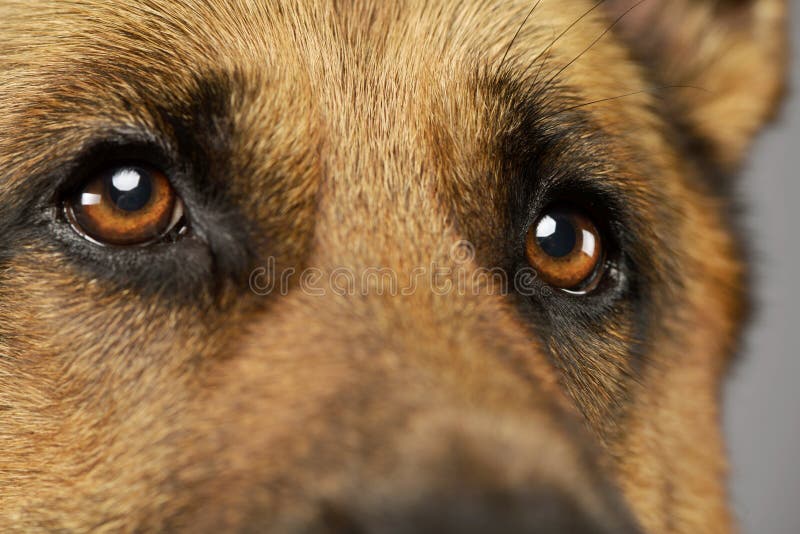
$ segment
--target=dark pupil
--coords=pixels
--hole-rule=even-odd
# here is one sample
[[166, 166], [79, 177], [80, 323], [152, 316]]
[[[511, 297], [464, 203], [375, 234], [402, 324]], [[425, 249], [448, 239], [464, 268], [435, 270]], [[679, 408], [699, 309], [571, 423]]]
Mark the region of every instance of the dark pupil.
[[142, 169], [134, 167], [128, 167], [115, 170], [107, 179], [107, 189], [111, 199], [115, 206], [122, 210], [132, 212], [143, 209], [151, 199], [152, 191], [152, 179], [148, 172]]
[[544, 215], [538, 224], [536, 231], [537, 240], [540, 247], [545, 253], [552, 257], [561, 258], [566, 256], [573, 252], [577, 242], [576, 229], [569, 217], [562, 214], [555, 214]]

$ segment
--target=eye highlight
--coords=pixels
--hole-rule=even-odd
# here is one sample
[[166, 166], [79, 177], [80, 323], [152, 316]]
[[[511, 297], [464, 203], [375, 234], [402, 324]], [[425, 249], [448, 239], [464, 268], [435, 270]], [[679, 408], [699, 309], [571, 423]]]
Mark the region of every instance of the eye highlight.
[[96, 243], [114, 246], [138, 246], [150, 244], [164, 238], [177, 227], [183, 218], [184, 212], [183, 204], [163, 172], [145, 164], [129, 164], [109, 167], [96, 175], [67, 198], [64, 203], [64, 212], [68, 221], [79, 234]]
[[552, 286], [569, 292], [586, 293], [595, 289], [603, 273], [604, 245], [602, 237], [596, 226], [589, 217], [579, 210], [571, 207], [555, 207], [547, 210], [528, 230], [525, 247], [527, 260], [544, 282]]

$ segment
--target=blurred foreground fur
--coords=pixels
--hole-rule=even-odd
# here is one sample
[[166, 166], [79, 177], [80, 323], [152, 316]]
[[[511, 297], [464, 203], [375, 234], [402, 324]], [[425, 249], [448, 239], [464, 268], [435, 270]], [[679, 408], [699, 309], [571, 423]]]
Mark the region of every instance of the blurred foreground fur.
[[[785, 62], [785, 6], [782, 0], [648, 0], [638, 5], [624, 0], [457, 1], [93, 0], [0, 0], [0, 530], [16, 531], [537, 532], [730, 532], [733, 527], [725, 490], [726, 460], [719, 428], [719, 388], [747, 312], [746, 278], [731, 181], [758, 129], [773, 115], [782, 93]], [[424, 286], [407, 295], [314, 296], [292, 285], [285, 294], [256, 295], [247, 284], [250, 273], [273, 257], [278, 271], [390, 268], [405, 281], [418, 265], [452, 266], [451, 246], [462, 239], [474, 244], [475, 256], [458, 269], [513, 268], [527, 208], [553, 192], [609, 200], [611, 224], [622, 237], [628, 279], [619, 295], [580, 299], [554, 294], [542, 300], [480, 292], [441, 295]], [[51, 214], [60, 190], [91, 153], [132, 144], [145, 152], [156, 149], [176, 172], [196, 233], [174, 246], [118, 253], [71, 239]]]

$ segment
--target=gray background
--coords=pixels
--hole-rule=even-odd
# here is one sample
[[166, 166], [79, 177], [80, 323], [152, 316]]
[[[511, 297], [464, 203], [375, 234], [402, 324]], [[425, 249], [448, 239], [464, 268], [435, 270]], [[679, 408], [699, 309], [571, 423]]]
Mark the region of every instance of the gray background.
[[800, 30], [800, 2], [791, 0], [793, 46], [798, 52], [792, 59], [792, 91], [780, 121], [760, 139], [749, 165], [742, 178], [741, 190], [749, 209], [747, 223], [756, 263], [758, 314], [747, 338], [742, 361], [734, 367], [725, 395], [726, 406], [725, 423], [732, 464], [731, 492], [743, 533], [800, 534], [800, 359], [800, 310], [796, 278], [800, 273], [800, 241], [795, 230], [790, 224], [790, 210], [795, 221], [800, 207], [792, 204], [800, 199], [797, 180], [800, 167]]

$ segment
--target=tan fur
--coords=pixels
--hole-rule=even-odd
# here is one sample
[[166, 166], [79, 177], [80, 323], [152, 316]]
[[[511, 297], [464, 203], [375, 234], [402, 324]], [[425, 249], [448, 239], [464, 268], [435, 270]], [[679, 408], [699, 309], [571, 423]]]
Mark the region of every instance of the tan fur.
[[[0, 0], [0, 218], [9, 234], [0, 236], [0, 528], [4, 531], [133, 531], [242, 529], [335, 531], [343, 514], [368, 528], [418, 502], [461, 495], [462, 484], [508, 491], [542, 486], [564, 494], [593, 521], [613, 532], [633, 517], [646, 533], [731, 532], [733, 526], [726, 500], [724, 447], [719, 432], [718, 389], [745, 313], [745, 272], [727, 198], [703, 179], [710, 169], [733, 170], [779, 98], [784, 66], [783, 1], [734, 2], [722, 16], [702, 2], [650, 0], [603, 33], [630, 4], [615, 1], [593, 10], [589, 0], [543, 0], [534, 7], [530, 1], [324, 2], [145, 0], [140, 2]], [[565, 149], [550, 156], [558, 167], [584, 154], [597, 163], [591, 178], [622, 191], [645, 255], [635, 258], [648, 291], [645, 331], [636, 329], [643, 313], [633, 301], [618, 302], [594, 328], [552, 338], [508, 296], [486, 293], [439, 296], [426, 287], [405, 296], [314, 297], [293, 286], [287, 295], [256, 296], [247, 287], [246, 274], [273, 256], [279, 269], [393, 268], [403, 285], [417, 266], [433, 263], [466, 271], [503, 264], [513, 185], [502, 162], [503, 141], [525, 133], [519, 103], [537, 88], [544, 131], [570, 131]], [[137, 129], [172, 136], [174, 117], [199, 120], [227, 146], [208, 143], [208, 173], [223, 183], [219, 199], [241, 224], [251, 254], [243, 278], [214, 272], [220, 283], [185, 295], [175, 286], [148, 292], [90, 267], [27, 221], [43, 208], [31, 201], [31, 176], [53, 175], [97, 138]], [[225, 116], [191, 108], [203, 80], [210, 77], [224, 85]], [[456, 266], [449, 253], [459, 239], [475, 244], [476, 258]], [[687, 154], [685, 126], [709, 151]], [[641, 47], [649, 17], [660, 15], [661, 24]], [[33, 196], [50, 199], [50, 188]]]

